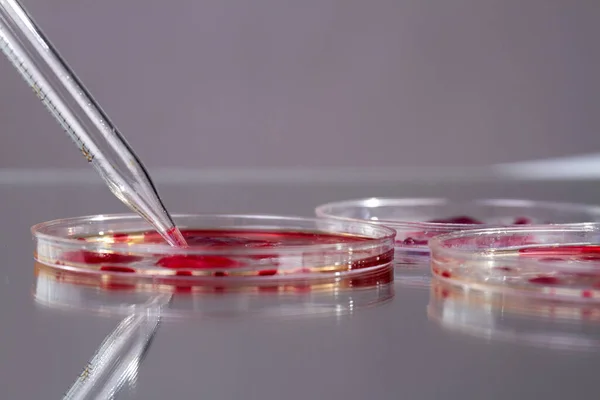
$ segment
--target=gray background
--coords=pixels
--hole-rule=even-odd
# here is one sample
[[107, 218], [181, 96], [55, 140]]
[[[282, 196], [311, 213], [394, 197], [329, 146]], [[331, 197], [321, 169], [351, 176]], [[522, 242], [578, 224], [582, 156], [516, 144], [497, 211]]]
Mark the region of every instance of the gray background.
[[[405, 0], [315, 0], [293, 1], [269, 0], [138, 0], [22, 0], [25, 5], [150, 167], [200, 167], [472, 166], [595, 152], [600, 146], [599, 82], [596, 71], [600, 70], [600, 3], [595, 0]], [[88, 168], [65, 136], [5, 59], [0, 57], [0, 124], [3, 140], [0, 150], [0, 167]]]

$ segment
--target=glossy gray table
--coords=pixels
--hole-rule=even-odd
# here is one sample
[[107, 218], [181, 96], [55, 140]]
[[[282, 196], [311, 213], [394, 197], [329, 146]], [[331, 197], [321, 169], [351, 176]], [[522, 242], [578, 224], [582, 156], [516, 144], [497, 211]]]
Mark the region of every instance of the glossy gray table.
[[[595, 348], [566, 350], [534, 343], [527, 344], [495, 339], [488, 329], [487, 338], [453, 332], [427, 317], [430, 288], [409, 286], [396, 281], [393, 301], [346, 315], [326, 317], [278, 318], [248, 317], [179, 319], [162, 323], [140, 369], [136, 385], [121, 392], [117, 398], [162, 399], [502, 399], [597, 398], [600, 355]], [[48, 309], [35, 304], [32, 297], [33, 277], [32, 245], [29, 228], [32, 224], [56, 218], [89, 214], [123, 212], [122, 206], [99, 184], [83, 185], [0, 185], [1, 213], [4, 228], [0, 233], [4, 267], [0, 275], [0, 391], [2, 399], [58, 399], [66, 391], [105, 337], [122, 318]], [[222, 212], [312, 215], [313, 206], [326, 201], [375, 195], [396, 196], [510, 197], [600, 203], [600, 185], [595, 182], [513, 182], [509, 183], [472, 183], [373, 185], [209, 185], [198, 187], [161, 186], [170, 209], [182, 212]], [[577, 322], [570, 327], [572, 338], [584, 333], [593, 345], [596, 328], [591, 323]], [[544, 331], [548, 325], [523, 320], [524, 331]], [[476, 325], [486, 317], [472, 316]]]

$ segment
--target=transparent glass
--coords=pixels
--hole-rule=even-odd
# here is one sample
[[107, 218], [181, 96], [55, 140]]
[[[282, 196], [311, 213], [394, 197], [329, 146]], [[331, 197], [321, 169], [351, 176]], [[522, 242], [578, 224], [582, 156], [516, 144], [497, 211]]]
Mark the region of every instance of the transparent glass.
[[108, 276], [84, 274], [56, 269], [36, 262], [36, 282], [34, 290], [34, 297], [37, 304], [45, 308], [77, 313], [124, 316], [133, 313], [147, 314], [148, 306], [162, 300], [161, 317], [169, 319], [194, 317], [219, 318], [292, 318], [348, 315], [364, 308], [372, 307], [385, 303], [394, 297], [392, 265], [358, 275], [336, 278], [300, 281], [277, 281], [272, 280], [239, 282], [235, 285], [197, 280], [192, 281], [139, 279], [129, 276]]
[[361, 221], [388, 226], [396, 230], [396, 261], [405, 263], [422, 262], [428, 258], [429, 254], [428, 242], [430, 238], [443, 234], [467, 229], [517, 225], [579, 223], [600, 221], [600, 207], [578, 204], [502, 199], [487, 199], [463, 201], [457, 201], [441, 198], [370, 198], [324, 204], [316, 208], [316, 216], [343, 221]]
[[430, 290], [430, 299], [427, 309], [429, 319], [437, 323], [443, 328], [454, 332], [458, 332], [487, 340], [495, 340], [555, 350], [581, 351], [585, 352], [594, 351], [600, 348], [600, 312], [596, 304], [585, 304], [569, 302], [561, 302], [524, 296], [517, 296], [463, 288], [434, 278]]
[[150, 278], [150, 283], [158, 287], [162, 283], [200, 281], [210, 283], [228, 284], [255, 279], [262, 281], [295, 280], [326, 280], [358, 275], [387, 267], [393, 261], [394, 230], [372, 224], [314, 219], [266, 216], [206, 215], [175, 215], [174, 219], [188, 240], [189, 246], [185, 248], [172, 247], [156, 239], [156, 235], [147, 221], [136, 215], [119, 215], [102, 215], [56, 220], [35, 225], [32, 229], [36, 247], [35, 258], [38, 262], [57, 269], [102, 276], [134, 276], [140, 283], [143, 278]]
[[138, 157], [112, 122], [56, 50], [18, 0], [0, 0], [0, 48], [25, 81], [77, 146], [87, 162], [91, 164], [105, 181], [115, 196], [154, 225], [155, 229], [162, 234], [165, 240], [173, 245], [184, 245], [180, 235], [164, 205], [148, 173]]
[[600, 225], [595, 223], [574, 225], [554, 225], [511, 227], [463, 231], [439, 236], [430, 240], [432, 274], [440, 279], [465, 287], [500, 293], [558, 300], [584, 302], [600, 302]]

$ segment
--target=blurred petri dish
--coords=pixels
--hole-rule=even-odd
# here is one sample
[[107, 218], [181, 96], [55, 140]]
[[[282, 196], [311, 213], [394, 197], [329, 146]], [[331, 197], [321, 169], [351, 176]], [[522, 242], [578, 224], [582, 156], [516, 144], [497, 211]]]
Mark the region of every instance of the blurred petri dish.
[[384, 304], [393, 298], [394, 294], [392, 266], [338, 279], [301, 281], [249, 280], [232, 285], [220, 285], [210, 280], [193, 279], [188, 281], [156, 279], [149, 277], [136, 277], [129, 275], [109, 276], [57, 269], [37, 262], [35, 266], [36, 281], [34, 291], [34, 297], [37, 304], [45, 308], [69, 312], [93, 313], [108, 316], [121, 316], [145, 312], [160, 303], [160, 315], [167, 318], [205, 317], [210, 318], [271, 317], [288, 319], [302, 317], [339, 316], [351, 314], [359, 310]]
[[155, 282], [194, 281], [232, 285], [251, 280], [267, 281], [294, 280], [327, 280], [359, 275], [387, 268], [393, 261], [394, 231], [386, 227], [356, 222], [269, 216], [217, 215], [175, 215], [174, 219], [190, 246], [176, 249], [166, 244], [150, 225], [136, 214], [101, 215], [55, 220], [32, 226], [35, 243], [35, 260], [47, 266], [65, 271], [99, 275], [103, 277], [130, 276], [138, 279], [151, 277]]
[[590, 224], [529, 226], [483, 229], [458, 232], [439, 236], [430, 240], [431, 254], [431, 273], [440, 279], [463, 287], [508, 294], [575, 302], [600, 303], [600, 225], [595, 223]]
[[350, 222], [367, 222], [387, 226], [396, 230], [396, 264], [410, 264], [427, 262], [430, 252], [428, 245], [429, 239], [442, 234], [469, 229], [517, 225], [583, 223], [600, 221], [600, 207], [588, 205], [508, 199], [485, 199], [462, 201], [443, 198], [370, 198], [329, 203], [316, 208], [317, 217]]
[[427, 308], [428, 318], [450, 331], [481, 338], [555, 350], [580, 351], [588, 351], [600, 348], [600, 304], [584, 304], [568, 302], [557, 302], [552, 300], [510, 295], [463, 288], [434, 278], [430, 289], [430, 300]]

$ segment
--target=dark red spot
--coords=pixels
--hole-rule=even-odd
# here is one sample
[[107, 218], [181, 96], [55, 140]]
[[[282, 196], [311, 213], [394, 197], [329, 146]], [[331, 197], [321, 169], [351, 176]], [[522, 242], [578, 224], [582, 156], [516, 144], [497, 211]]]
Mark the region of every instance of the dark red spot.
[[513, 223], [515, 225], [524, 225], [531, 224], [532, 222], [529, 218], [525, 217], [517, 217]]
[[186, 270], [177, 270], [175, 273], [176, 276], [191, 276], [193, 275], [192, 271]]
[[105, 266], [101, 266], [100, 269], [101, 271], [110, 272], [131, 273], [136, 273], [135, 269], [127, 267], [122, 266], [118, 266], [106, 265]]
[[582, 297], [585, 298], [591, 298], [592, 296], [592, 292], [588, 290], [584, 290], [583, 292], [582, 290]]
[[125, 264], [141, 260], [142, 257], [131, 255], [116, 253], [105, 253], [86, 251], [80, 251], [78, 252], [71, 252], [63, 253], [62, 257], [65, 261], [70, 262], [93, 264], [99, 264], [103, 263], [112, 264]]
[[274, 286], [268, 285], [270, 286], [260, 286], [258, 290], [259, 290], [259, 292], [275, 293], [279, 292], [279, 288], [278, 286]]
[[407, 237], [407, 238], [403, 240], [402, 244], [409, 246], [417, 246], [426, 245], [428, 244], [428, 240], [415, 239], [411, 237]]
[[442, 271], [441, 274], [441, 276], [445, 278], [449, 278], [451, 277], [451, 273], [448, 271]]
[[456, 217], [452, 217], [443, 219], [436, 219], [428, 221], [426, 222], [433, 223], [457, 224], [482, 224], [484, 223], [474, 218], [467, 216], [454, 216]]
[[175, 255], [161, 258], [156, 264], [160, 266], [171, 269], [211, 269], [232, 268], [238, 266], [238, 262], [229, 258], [221, 256], [182, 255]]
[[539, 261], [544, 262], [561, 262], [566, 261], [569, 259], [557, 257], [545, 257], [540, 259], [539, 260]]
[[514, 270], [513, 268], [505, 266], [501, 266], [499, 267], [494, 267], [494, 271], [495, 270], [506, 272], [513, 272]]
[[587, 255], [576, 257], [580, 260], [587, 261], [600, 261], [600, 254], [593, 254], [591, 255]]
[[560, 280], [558, 278], [550, 276], [541, 276], [529, 279], [529, 282], [533, 284], [550, 285], [555, 285], [560, 284]]
[[227, 273], [226, 272], [218, 271], [213, 274], [216, 277], [226, 277], [227, 275]]
[[271, 269], [273, 270], [262, 270], [258, 272], [258, 275], [261, 276], [271, 276], [276, 275], [278, 271], [275, 269]]
[[125, 233], [117, 233], [113, 235], [113, 238], [114, 242], [119, 243], [125, 243], [129, 241], [129, 234]]

